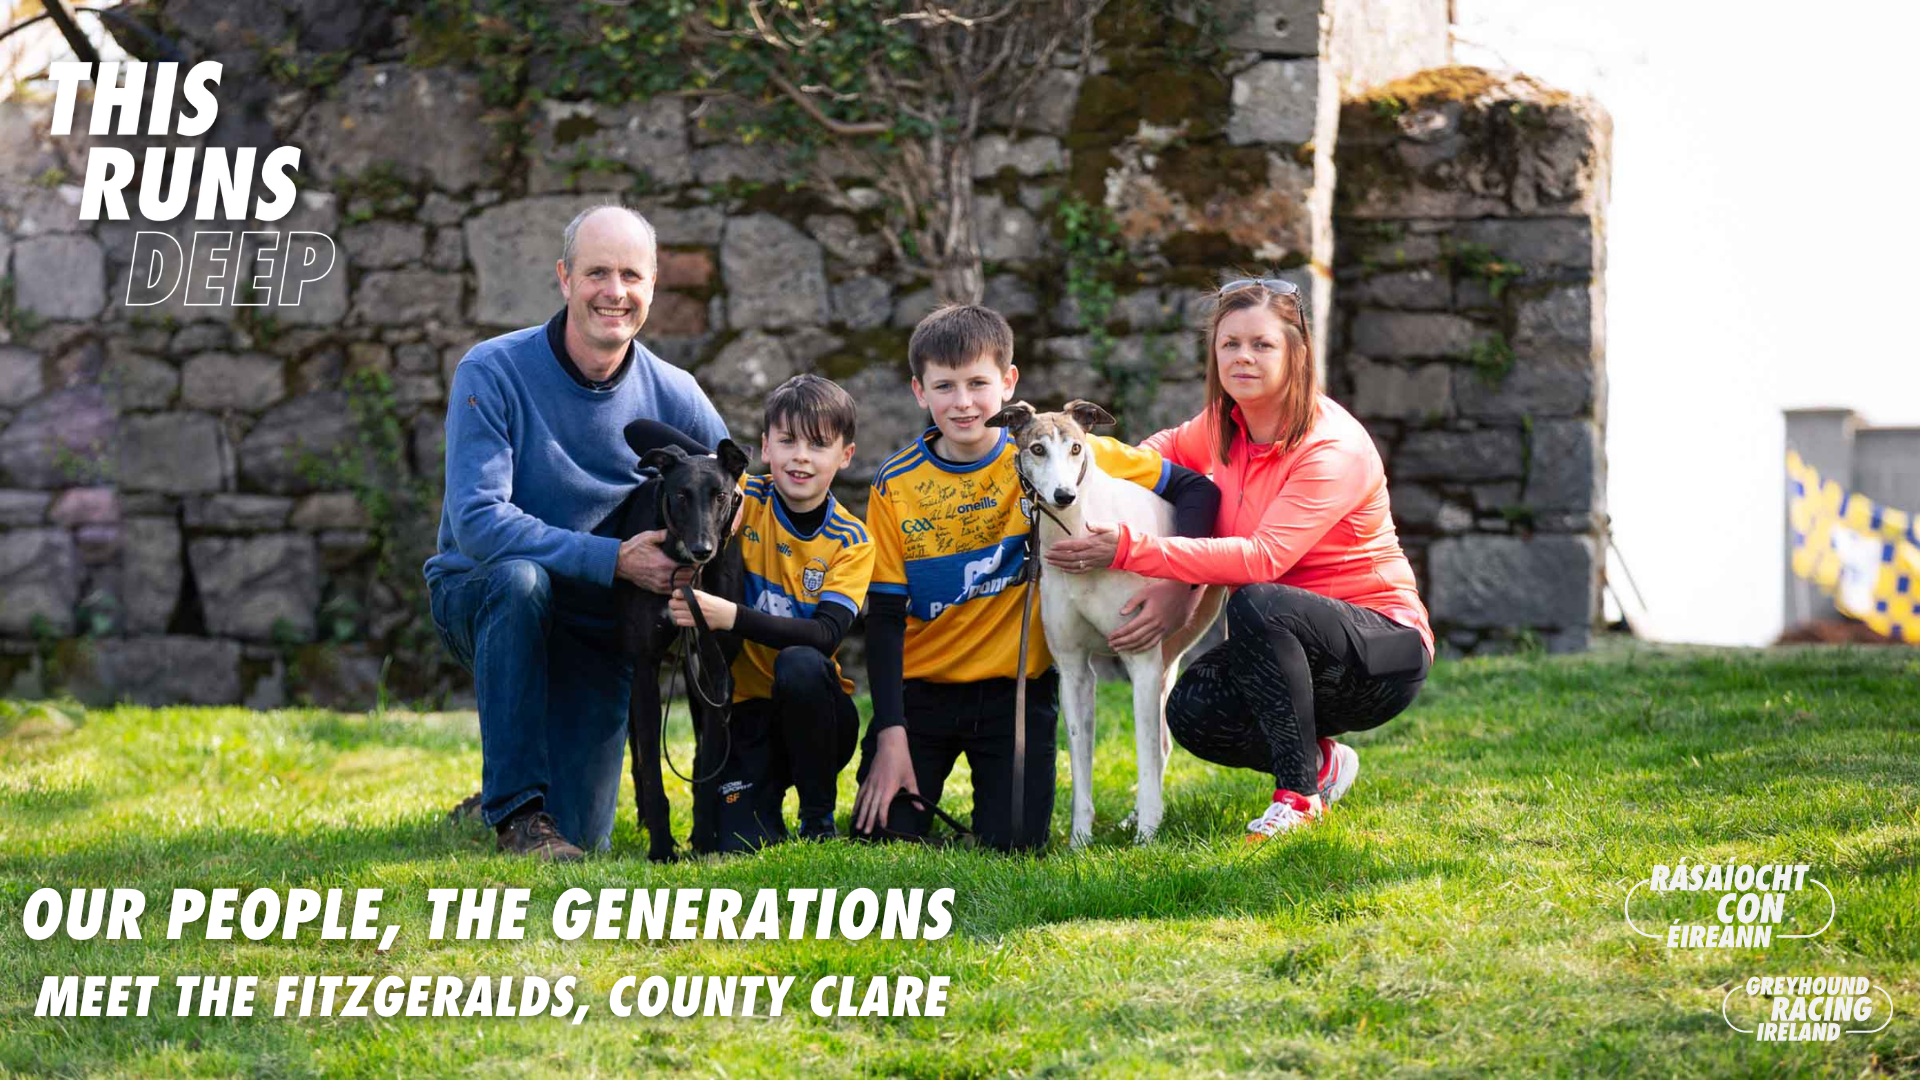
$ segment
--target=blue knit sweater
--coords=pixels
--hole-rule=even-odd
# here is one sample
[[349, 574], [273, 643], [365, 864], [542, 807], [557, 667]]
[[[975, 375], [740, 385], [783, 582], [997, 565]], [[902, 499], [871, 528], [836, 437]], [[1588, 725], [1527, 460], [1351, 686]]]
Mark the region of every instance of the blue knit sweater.
[[637, 343], [623, 375], [607, 389], [593, 390], [573, 381], [556, 357], [544, 326], [535, 326], [489, 339], [473, 347], [455, 368], [446, 418], [445, 493], [436, 554], [423, 567], [428, 582], [487, 563], [515, 557], [534, 561], [556, 577], [587, 585], [611, 586], [619, 547], [611, 517], [640, 479], [636, 456], [622, 437], [625, 425], [640, 416], [659, 420], [712, 447], [728, 435], [725, 424], [690, 374], [665, 362]]

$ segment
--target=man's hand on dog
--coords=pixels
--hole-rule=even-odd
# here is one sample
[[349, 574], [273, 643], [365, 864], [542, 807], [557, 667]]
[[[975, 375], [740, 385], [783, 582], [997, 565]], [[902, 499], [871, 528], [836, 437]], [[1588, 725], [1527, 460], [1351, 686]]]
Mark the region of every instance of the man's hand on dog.
[[1117, 652], [1135, 652], [1158, 646], [1166, 636], [1187, 623], [1192, 617], [1202, 592], [1184, 582], [1173, 580], [1156, 580], [1144, 585], [1122, 607], [1121, 614], [1129, 617], [1106, 640]]
[[887, 827], [890, 809], [896, 794], [903, 789], [915, 795], [919, 794], [909, 752], [905, 727], [898, 725], [881, 730], [877, 737], [877, 751], [871, 768], [856, 797], [853, 831], [857, 834], [868, 834]]
[[668, 594], [680, 585], [692, 581], [693, 568], [676, 562], [661, 549], [667, 534], [663, 529], [640, 533], [622, 543], [617, 557], [616, 576], [652, 592]]
[[[700, 607], [702, 616], [708, 628], [713, 631], [728, 631], [734, 626], [738, 606], [733, 602], [696, 589], [693, 594]], [[686, 603], [683, 593], [676, 591], [669, 600], [669, 611], [675, 625], [683, 628], [695, 626], [691, 611]]]

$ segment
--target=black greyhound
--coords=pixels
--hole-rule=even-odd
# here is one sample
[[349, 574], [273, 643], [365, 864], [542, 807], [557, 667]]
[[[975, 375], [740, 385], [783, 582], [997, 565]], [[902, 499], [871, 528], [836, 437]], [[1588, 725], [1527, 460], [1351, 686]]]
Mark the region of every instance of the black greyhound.
[[[640, 454], [640, 464], [658, 470], [659, 476], [640, 485], [621, 511], [619, 533], [624, 538], [662, 528], [668, 535], [662, 549], [677, 562], [697, 568], [701, 590], [737, 601], [744, 596], [744, 570], [739, 546], [729, 533], [740, 498], [736, 486], [748, 463], [748, 454], [730, 439], [723, 439], [713, 454], [690, 454], [678, 446], [661, 447], [651, 442], [652, 421], [637, 421], [626, 429], [627, 442]], [[629, 746], [639, 819], [648, 832], [648, 858], [668, 862], [676, 856], [661, 768], [663, 714], [658, 672], [677, 631], [667, 611], [668, 597], [617, 580], [622, 649], [635, 663], [629, 706]], [[728, 749], [723, 729], [733, 693], [729, 667], [740, 646], [734, 635], [701, 633], [680, 658], [696, 732], [695, 778], [719, 768]], [[694, 809], [694, 844], [700, 849], [703, 830], [713, 829], [711, 808], [701, 807], [697, 791]]]

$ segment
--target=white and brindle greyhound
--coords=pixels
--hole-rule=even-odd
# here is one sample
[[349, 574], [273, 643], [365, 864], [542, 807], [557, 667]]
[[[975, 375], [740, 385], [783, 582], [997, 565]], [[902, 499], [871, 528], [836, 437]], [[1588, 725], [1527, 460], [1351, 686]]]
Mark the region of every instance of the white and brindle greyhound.
[[[1037, 413], [1027, 402], [1014, 402], [987, 422], [1008, 428], [1017, 448], [1016, 466], [1028, 499], [1035, 499], [1039, 514], [1035, 569], [1043, 565], [1045, 552], [1058, 540], [1085, 532], [1085, 521], [1124, 523], [1137, 533], [1162, 536], [1173, 532], [1173, 507], [1152, 491], [1106, 473], [1095, 463], [1087, 429], [1116, 422], [1101, 406], [1076, 399], [1060, 413]], [[1130, 572], [1108, 569], [1081, 574], [1044, 573], [1040, 583], [1041, 614], [1046, 640], [1060, 674], [1061, 705], [1068, 735], [1072, 796], [1071, 844], [1081, 846], [1090, 838], [1094, 815], [1091, 774], [1095, 728], [1096, 677], [1091, 660], [1096, 655], [1116, 655], [1106, 637], [1126, 621], [1121, 608], [1149, 579]], [[1221, 610], [1226, 589], [1209, 585], [1189, 623], [1173, 631], [1158, 648], [1118, 655], [1131, 679], [1137, 768], [1135, 831], [1140, 842], [1151, 840], [1163, 819], [1163, 770], [1172, 746], [1163, 711], [1182, 656], [1205, 633]]]

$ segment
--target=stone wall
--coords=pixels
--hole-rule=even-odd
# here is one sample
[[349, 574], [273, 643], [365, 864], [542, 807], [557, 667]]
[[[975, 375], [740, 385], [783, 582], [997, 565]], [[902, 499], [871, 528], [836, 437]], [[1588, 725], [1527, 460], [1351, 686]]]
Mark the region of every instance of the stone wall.
[[1329, 390], [1368, 426], [1386, 459], [1394, 515], [1444, 646], [1466, 653], [1536, 639], [1555, 651], [1585, 648], [1598, 621], [1607, 527], [1605, 503], [1604, 218], [1608, 195], [1610, 120], [1600, 108], [1520, 77], [1504, 78], [1469, 68], [1441, 68], [1377, 87], [1344, 104], [1337, 152], [1334, 344], [1328, 361]]
[[[395, 528], [313, 463], [366, 451], [368, 415], [355, 412], [355, 373], [378, 372], [390, 389], [374, 421], [400, 432], [392, 484], [439, 479], [445, 389], [453, 366], [476, 340], [545, 319], [559, 304], [552, 268], [563, 223], [581, 206], [619, 198], [641, 208], [659, 229], [662, 277], [644, 343], [697, 375], [737, 434], [753, 439], [763, 392], [796, 371], [819, 370], [843, 382], [863, 405], [859, 454], [837, 491], [858, 510], [874, 466], [919, 430], [903, 360], [910, 327], [937, 302], [929, 283], [894, 265], [882, 235], [878, 193], [856, 167], [835, 165], [847, 212], [788, 182], [797, 172], [778, 152], [733, 141], [681, 97], [619, 104], [528, 97], [509, 110], [491, 103], [485, 74], [450, 62], [393, 5], [330, 0], [167, 0], [142, 6], [142, 18], [185, 57], [225, 62], [220, 119], [202, 144], [302, 147], [302, 195], [294, 215], [265, 227], [322, 231], [338, 241], [338, 264], [292, 308], [128, 306], [131, 245], [142, 227], [189, 235], [196, 225], [77, 221], [89, 137], [49, 138], [49, 105], [0, 103], [0, 269], [11, 282], [0, 333], [0, 691], [35, 695], [64, 686], [90, 700], [355, 703], [369, 698], [395, 635], [420, 628], [418, 603], [378, 563], [420, 551], [394, 545]], [[1331, 226], [1310, 198], [1333, 133], [1319, 57], [1342, 13], [1411, 28], [1389, 56], [1445, 51], [1436, 0], [1248, 0], [1223, 16], [1220, 42], [1152, 2], [1128, 0], [1103, 15], [1093, 64], [1062, 57], [1019, 124], [997, 115], [978, 145], [976, 212], [984, 227], [988, 302], [1008, 315], [1018, 333], [1022, 396], [1045, 406], [1078, 396], [1111, 403], [1135, 437], [1194, 414], [1202, 399], [1193, 300], [1223, 272], [1266, 266], [1304, 279]], [[1129, 253], [1101, 349], [1065, 288], [1067, 254], [1055, 207], [1069, 192], [1110, 210]], [[142, 153], [148, 140], [101, 136]]]

